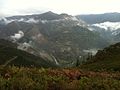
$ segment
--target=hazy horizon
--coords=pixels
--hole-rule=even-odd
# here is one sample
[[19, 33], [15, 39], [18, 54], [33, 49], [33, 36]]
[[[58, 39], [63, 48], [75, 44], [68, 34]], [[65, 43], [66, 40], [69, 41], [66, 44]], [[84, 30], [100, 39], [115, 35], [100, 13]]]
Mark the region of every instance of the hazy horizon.
[[118, 0], [108, 0], [110, 1], [106, 0], [68, 0], [70, 1], [66, 0], [38, 0], [40, 1], [36, 0], [0, 0], [0, 14], [1, 18], [2, 16], [6, 16], [23, 15], [39, 14], [49, 11], [51, 11], [58, 14], [65, 13], [69, 14], [70, 15], [90, 14], [100, 14], [105, 13], [118, 12], [119, 14], [120, 10], [120, 4], [119, 6], [120, 1]]

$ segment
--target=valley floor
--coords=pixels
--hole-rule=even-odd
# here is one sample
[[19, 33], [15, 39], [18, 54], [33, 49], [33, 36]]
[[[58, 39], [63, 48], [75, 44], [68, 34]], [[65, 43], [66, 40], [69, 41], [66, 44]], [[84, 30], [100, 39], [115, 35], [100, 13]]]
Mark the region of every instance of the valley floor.
[[50, 69], [52, 68], [46, 69], [42, 68], [38, 68], [32, 67], [34, 68], [21, 67], [17, 67], [13, 66], [7, 67], [0, 66], [0, 90], [120, 90], [120, 72], [100, 72], [87, 71], [79, 69], [79, 68], [61, 69]]

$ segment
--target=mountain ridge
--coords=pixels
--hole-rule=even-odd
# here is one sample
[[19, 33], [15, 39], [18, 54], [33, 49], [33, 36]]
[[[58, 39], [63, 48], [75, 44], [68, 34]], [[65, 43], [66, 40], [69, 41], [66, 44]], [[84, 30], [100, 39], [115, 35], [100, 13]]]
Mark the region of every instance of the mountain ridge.
[[12, 65], [19, 66], [32, 67], [30, 66], [41, 67], [57, 67], [55, 64], [45, 60], [43, 58], [36, 56], [32, 54], [30, 54], [24, 51], [20, 50], [17, 49], [17, 45], [14, 43], [10, 43], [12, 42], [2, 39], [0, 39], [0, 65], [3, 65], [7, 66]]
[[110, 71], [120, 71], [120, 42], [113, 45], [110, 45], [110, 46], [103, 49], [104, 50], [99, 50], [96, 55], [88, 59], [88, 61], [84, 64], [80, 66], [81, 68], [91, 70], [97, 71], [101, 70]]
[[[76, 61], [76, 57], [77, 58], [80, 56], [86, 56], [86, 50], [92, 50], [102, 48], [108, 45], [108, 41], [104, 40], [98, 33], [91, 31], [89, 29], [87, 25], [84, 21], [80, 20], [73, 16], [65, 14], [55, 14], [51, 12], [48, 12], [37, 16], [37, 17], [41, 17], [41, 16], [50, 18], [51, 16], [51, 14], [54, 18], [49, 19], [51, 20], [42, 20], [39, 18], [41, 20], [34, 20], [35, 16], [29, 16], [33, 18], [25, 17], [26, 18], [22, 20], [15, 19], [15, 16], [14, 19], [16, 21], [11, 20], [11, 22], [10, 23], [6, 23], [4, 27], [3, 28], [1, 27], [0, 33], [1, 38], [5, 38], [19, 44], [19, 49], [24, 50], [30, 53], [37, 55], [44, 56], [42, 57], [50, 59], [50, 61], [54, 61], [56, 60], [63, 65], [64, 64], [71, 63], [70, 67], [71, 66], [75, 65]], [[24, 49], [24, 47], [28, 47], [26, 48]]]
[[106, 21], [115, 22], [119, 22], [120, 21], [119, 16], [120, 18], [120, 13], [114, 12], [116, 13], [109, 13], [99, 14], [95, 14], [81, 15], [80, 15], [75, 16], [79, 19], [81, 19], [89, 24], [101, 23]]

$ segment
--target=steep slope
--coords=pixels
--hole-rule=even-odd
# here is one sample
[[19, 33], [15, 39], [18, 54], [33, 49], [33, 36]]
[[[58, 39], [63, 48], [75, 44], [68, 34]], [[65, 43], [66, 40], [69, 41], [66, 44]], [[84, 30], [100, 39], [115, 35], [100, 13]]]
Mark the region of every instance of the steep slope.
[[24, 37], [19, 40], [20, 43], [28, 42], [32, 47], [33, 48], [37, 50], [37, 51], [42, 53], [47, 52], [49, 54], [53, 55], [57, 60], [61, 62], [62, 60], [65, 61], [72, 61], [76, 62], [76, 57], [84, 55], [84, 54], [83, 50], [95, 48], [102, 48], [106, 46], [107, 44], [107, 42], [100, 37], [97, 33], [94, 33], [88, 30], [87, 28], [79, 26], [63, 26], [61, 25], [65, 22], [61, 23], [60, 22], [58, 23], [49, 23], [42, 26], [43, 25], [37, 24], [39, 25], [34, 25], [32, 29], [27, 32], [26, 33]]
[[35, 56], [24, 51], [18, 50], [17, 47], [16, 49], [17, 45], [10, 42], [11, 41], [5, 41], [7, 40], [0, 39], [0, 64], [2, 65], [6, 65], [4, 66], [9, 65], [24, 66], [28, 66], [28, 67], [32, 66], [39, 67], [56, 67], [56, 66], [55, 64], [45, 60], [40, 57]]
[[15, 20], [20, 21], [29, 20], [30, 18], [36, 20], [54, 20], [63, 19], [63, 16], [57, 14], [50, 11], [40, 14], [28, 15], [23, 16], [19, 16], [7, 17], [6, 20], [7, 18], [10, 22], [10, 19], [12, 21], [14, 20], [17, 21]]
[[[106, 46], [106, 41], [104, 40], [96, 34], [90, 31], [86, 28], [81, 27], [77, 26], [71, 27], [64, 27], [58, 28], [61, 26], [54, 26], [54, 24], [49, 26], [47, 26], [51, 29], [46, 29], [46, 26], [43, 30], [45, 31], [41, 31], [42, 35], [34, 32], [36, 30], [34, 29], [33, 29], [34, 31], [33, 31], [35, 35], [34, 36], [32, 32], [32, 35], [30, 35], [30, 34], [23, 38], [20, 40], [27, 42], [30, 40], [32, 40], [32, 44], [35, 43], [33, 47], [36, 48], [41, 51], [40, 49], [44, 50], [49, 53], [50, 53], [60, 60], [61, 62], [61, 60], [68, 61], [74, 61], [77, 59], [75, 58], [79, 56], [80, 55], [84, 55], [81, 53], [85, 53], [83, 51], [84, 49], [95, 48], [101, 48], [105, 46]], [[36, 37], [40, 35], [40, 36], [42, 38]], [[30, 38], [29, 35], [33, 37]], [[41, 32], [37, 31], [36, 32], [40, 32], [39, 33]], [[53, 28], [55, 27], [56, 29]]]
[[80, 15], [76, 16], [77, 18], [81, 20], [81, 19], [90, 25], [87, 26], [92, 30], [92, 31], [97, 32], [104, 38], [108, 40], [111, 44], [116, 44], [114, 43], [120, 42], [119, 38], [120, 38], [119, 36], [120, 32], [120, 13], [106, 13], [102, 14], [96, 14], [84, 15]]
[[120, 43], [116, 43], [118, 44], [115, 44], [103, 49], [104, 50], [99, 50], [97, 54], [90, 59], [89, 59], [87, 63], [83, 65], [81, 65], [81, 69], [82, 68], [93, 70], [107, 70], [120, 71]]
[[47, 58], [48, 60], [64, 66], [67, 64], [72, 64], [69, 66], [74, 66], [78, 57], [85, 56], [86, 54], [85, 50], [102, 48], [108, 45], [108, 42], [101, 37], [98, 33], [90, 31], [87, 27], [86, 23], [81, 20], [79, 20], [75, 17], [70, 15], [64, 14], [56, 14], [51, 12], [47, 12], [39, 15], [19, 16], [8, 17], [2, 20], [5, 22], [5, 26], [4, 27], [0, 27], [2, 28], [0, 34], [1, 34], [1, 38], [5, 38], [13, 41], [14, 42], [18, 43], [19, 47], [18, 48], [26, 51], [32, 54], [40, 56], [46, 59]]
[[103, 14], [93, 14], [85, 15], [81, 15], [75, 16], [80, 19], [81, 19], [89, 24], [102, 23], [107, 21], [112, 22], [120, 22], [120, 13], [105, 13]]

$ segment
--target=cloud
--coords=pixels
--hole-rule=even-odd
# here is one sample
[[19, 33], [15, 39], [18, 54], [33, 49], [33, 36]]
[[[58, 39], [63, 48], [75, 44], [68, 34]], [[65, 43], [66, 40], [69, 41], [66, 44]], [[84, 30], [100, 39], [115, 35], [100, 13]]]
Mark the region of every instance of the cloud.
[[27, 9], [16, 10], [18, 11], [16, 12], [23, 14], [21, 15], [29, 14], [27, 15], [32, 14], [38, 14], [43, 13], [49, 11], [49, 9], [45, 8], [47, 9], [43, 8], [44, 9], [40, 8], [42, 9], [29, 8]]
[[18, 31], [20, 32], [16, 33], [12, 36], [10, 36], [12, 40], [16, 41], [17, 40], [18, 40], [24, 36], [24, 33], [22, 31]]
[[[56, 13], [66, 13], [74, 15], [79, 14], [83, 14], [96, 13], [113, 12], [120, 12], [120, 4], [119, 6], [120, 0], [0, 0], [0, 15], [2, 12], [2, 15], [10, 15], [27, 14], [40, 13], [44, 11], [52, 11]], [[1, 3], [2, 1], [2, 5]]]

